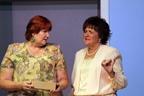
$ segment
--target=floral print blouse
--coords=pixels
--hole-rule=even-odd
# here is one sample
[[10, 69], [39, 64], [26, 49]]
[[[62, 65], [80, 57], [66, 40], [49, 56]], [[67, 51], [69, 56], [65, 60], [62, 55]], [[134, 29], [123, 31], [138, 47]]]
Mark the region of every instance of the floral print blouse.
[[[35, 57], [30, 54], [27, 49], [26, 46], [27, 41], [22, 43], [17, 43], [11, 44], [9, 45], [6, 53], [1, 64], [1, 68], [12, 68], [14, 69], [14, 73], [13, 80], [14, 82], [31, 81], [41, 81], [48, 82], [46, 81], [52, 82], [56, 82], [56, 71], [60, 71], [65, 70], [67, 69], [63, 54], [62, 53], [61, 49], [59, 45], [54, 43], [47, 43], [45, 47], [45, 49], [42, 55], [38, 57]], [[36, 91], [28, 93], [29, 92], [21, 91], [14, 91], [8, 92], [8, 95], [6, 96], [53, 96], [50, 92], [43, 90], [36, 90]], [[62, 96], [62, 92], [59, 92], [61, 93], [57, 96]]]

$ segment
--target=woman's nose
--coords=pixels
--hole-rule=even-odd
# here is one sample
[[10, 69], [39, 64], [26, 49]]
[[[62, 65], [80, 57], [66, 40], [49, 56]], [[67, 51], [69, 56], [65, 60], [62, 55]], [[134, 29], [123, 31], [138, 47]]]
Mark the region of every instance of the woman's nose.
[[50, 37], [49, 32], [46, 32], [46, 36], [49, 37]]
[[89, 32], [88, 33], [87, 31], [86, 36], [89, 36]]

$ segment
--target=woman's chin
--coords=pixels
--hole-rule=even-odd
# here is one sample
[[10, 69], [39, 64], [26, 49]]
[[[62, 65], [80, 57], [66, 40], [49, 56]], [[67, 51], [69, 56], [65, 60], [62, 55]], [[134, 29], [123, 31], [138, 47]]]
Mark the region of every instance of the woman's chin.
[[87, 46], [90, 44], [88, 43], [83, 43]]
[[41, 42], [41, 46], [45, 46], [47, 42], [43, 42], [42, 44]]

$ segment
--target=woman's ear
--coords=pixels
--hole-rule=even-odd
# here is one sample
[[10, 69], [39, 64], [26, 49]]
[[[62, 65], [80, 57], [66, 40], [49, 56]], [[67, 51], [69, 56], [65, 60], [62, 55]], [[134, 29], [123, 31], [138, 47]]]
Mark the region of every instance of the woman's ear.
[[103, 36], [100, 36], [99, 39], [102, 40], [103, 38]]
[[99, 39], [99, 43], [101, 43], [101, 39]]
[[102, 35], [100, 38], [99, 36], [99, 42], [101, 43], [102, 38], [103, 39]]
[[32, 37], [34, 37], [35, 33], [32, 33]]

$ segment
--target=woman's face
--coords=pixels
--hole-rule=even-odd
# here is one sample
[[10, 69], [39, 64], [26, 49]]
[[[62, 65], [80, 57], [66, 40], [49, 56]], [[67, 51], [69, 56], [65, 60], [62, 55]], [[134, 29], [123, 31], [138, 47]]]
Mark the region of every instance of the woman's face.
[[33, 35], [35, 39], [35, 43], [39, 45], [40, 46], [44, 46], [47, 42], [48, 38], [50, 37], [49, 33], [50, 32], [45, 29], [44, 29], [42, 30], [37, 34], [33, 34]]
[[85, 29], [83, 37], [84, 43], [86, 46], [91, 47], [95, 46], [95, 45], [99, 44], [99, 37], [98, 32], [95, 31], [95, 30], [88, 27], [85, 28], [87, 29]]

